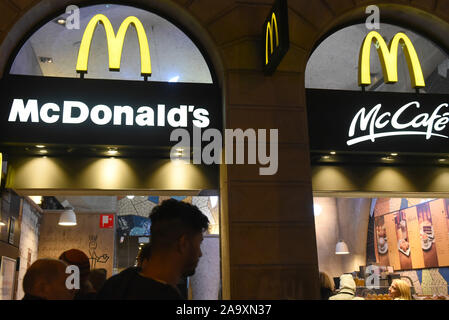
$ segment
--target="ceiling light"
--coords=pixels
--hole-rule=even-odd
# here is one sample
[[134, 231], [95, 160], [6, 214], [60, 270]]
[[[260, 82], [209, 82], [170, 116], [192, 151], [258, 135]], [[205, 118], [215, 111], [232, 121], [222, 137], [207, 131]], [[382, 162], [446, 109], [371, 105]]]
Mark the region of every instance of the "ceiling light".
[[35, 203], [39, 205], [42, 203], [43, 197], [41, 196], [29, 196], [30, 199]]
[[70, 208], [62, 212], [58, 224], [62, 226], [73, 226], [77, 225], [76, 216], [74, 211], [72, 211], [74, 210]]
[[39, 57], [40, 62], [45, 63], [52, 63], [53, 61], [51, 57]]
[[61, 25], [65, 25], [66, 23], [66, 19], [61, 18], [57, 20], [57, 23]]
[[330, 159], [330, 156], [326, 155], [327, 156], [322, 156], [322, 159], [326, 160]]
[[347, 244], [342, 240], [340, 240], [336, 245], [336, 247], [335, 254], [340, 255], [345, 255], [349, 254], [349, 250]]
[[6, 224], [4, 222], [0, 221], [0, 226], [5, 226]]
[[42, 145], [36, 145], [37, 148], [43, 148], [46, 146]]
[[136, 196], [133, 195], [128, 195], [127, 198], [131, 200]]
[[331, 151], [330, 154], [332, 155], [336, 155], [336, 152], [335, 151]]
[[445, 162], [447, 160], [443, 158], [438, 160], [440, 162]]
[[382, 160], [387, 161], [393, 161], [394, 159], [390, 157], [383, 157]]
[[391, 153], [390, 155], [394, 157], [398, 155], [398, 153]]
[[74, 210], [73, 212], [74, 209], [67, 200], [66, 200], [61, 203], [61, 204], [64, 208], [64, 210], [61, 214], [58, 224], [62, 226], [73, 226], [77, 225], [76, 216]]
[[107, 152], [109, 156], [110, 155], [114, 155], [118, 154], [118, 150], [114, 148], [109, 148]]
[[317, 204], [315, 204], [313, 205], [314, 211], [314, 216], [316, 217], [320, 215], [322, 211], [322, 209], [321, 205]]
[[43, 149], [39, 151], [41, 154], [46, 154], [49, 152], [47, 150]]
[[167, 81], [170, 82], [178, 82], [179, 78], [179, 76], [176, 76], [171, 78]]
[[215, 208], [217, 206], [218, 202], [218, 196], [210, 196], [210, 200], [212, 208]]

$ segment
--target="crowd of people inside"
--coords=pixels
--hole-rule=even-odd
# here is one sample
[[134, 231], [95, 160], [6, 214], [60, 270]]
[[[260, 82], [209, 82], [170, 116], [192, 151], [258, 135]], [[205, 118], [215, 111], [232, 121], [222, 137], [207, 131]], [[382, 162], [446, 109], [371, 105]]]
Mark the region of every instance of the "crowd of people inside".
[[[334, 286], [329, 276], [324, 272], [320, 272], [320, 286], [321, 300], [366, 300], [370, 294], [366, 290], [358, 296], [357, 293], [357, 287], [352, 274], [342, 274], [339, 278], [339, 290], [334, 289]], [[389, 300], [412, 300], [411, 289], [407, 281], [400, 279], [396, 279], [392, 281], [388, 291]]]
[[[143, 246], [136, 259], [136, 264], [107, 279], [107, 273], [105, 269], [90, 269], [89, 257], [79, 249], [70, 249], [60, 254], [59, 259], [39, 259], [30, 266], [23, 279], [24, 300], [142, 300], [180, 300], [187, 299], [179, 285], [185, 277], [193, 275], [202, 254], [200, 246], [203, 239], [203, 233], [208, 229], [209, 223], [208, 219], [196, 206], [170, 198], [154, 208], [150, 216], [151, 222], [151, 242]], [[330, 277], [325, 272], [320, 272], [320, 292], [322, 300], [365, 300], [356, 294], [356, 284], [351, 274], [342, 274], [339, 279], [339, 290], [335, 289]], [[389, 293], [392, 300], [412, 300], [410, 287], [406, 281], [397, 279], [390, 284]], [[70, 285], [67, 270], [67, 266], [76, 266], [79, 274], [77, 286]]]
[[[137, 265], [128, 268], [106, 280], [107, 276], [105, 269], [98, 269], [90, 270], [90, 264], [89, 259], [85, 253], [77, 249], [71, 249], [64, 252], [56, 259], [39, 259], [30, 266], [23, 279], [24, 300], [170, 300], [182, 300], [187, 298], [178, 285], [186, 278], [193, 275], [202, 254], [200, 246], [203, 240], [203, 235], [209, 226], [209, 219], [194, 205], [173, 199], [164, 201], [153, 209], [150, 216], [151, 222], [151, 243], [144, 245], [137, 256]], [[76, 266], [79, 271], [79, 283], [74, 287], [67, 271], [67, 266]]]

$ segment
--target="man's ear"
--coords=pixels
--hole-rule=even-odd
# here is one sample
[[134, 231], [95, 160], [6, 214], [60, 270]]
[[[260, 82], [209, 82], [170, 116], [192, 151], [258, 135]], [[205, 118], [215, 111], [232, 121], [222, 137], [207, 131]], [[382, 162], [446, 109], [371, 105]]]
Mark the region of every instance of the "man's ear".
[[188, 238], [186, 234], [183, 234], [179, 239], [177, 243], [177, 246], [178, 252], [182, 254], [183, 253], [187, 250], [189, 243]]

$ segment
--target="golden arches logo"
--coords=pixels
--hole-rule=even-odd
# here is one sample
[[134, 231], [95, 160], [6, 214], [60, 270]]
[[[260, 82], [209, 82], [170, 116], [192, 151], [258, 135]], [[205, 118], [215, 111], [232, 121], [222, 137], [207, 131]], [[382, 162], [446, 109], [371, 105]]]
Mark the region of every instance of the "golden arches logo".
[[425, 87], [425, 82], [419, 59], [415, 49], [411, 41], [406, 34], [400, 32], [395, 35], [388, 46], [382, 36], [377, 31], [372, 31], [365, 37], [360, 51], [359, 62], [359, 85], [367, 85], [371, 84], [370, 64], [370, 55], [371, 45], [375, 40], [377, 41], [376, 46], [380, 60], [385, 80], [385, 83], [393, 83], [398, 81], [398, 72], [397, 64], [399, 44], [401, 43], [408, 66], [412, 87], [414, 88]]
[[273, 30], [275, 31], [276, 45], [277, 48], [279, 45], [279, 34], [277, 21], [275, 13], [273, 12], [271, 17], [271, 21], [267, 22], [266, 30], [266, 34], [265, 55], [265, 62], [266, 66], [268, 63], [269, 55], [268, 50], [269, 52], [269, 43], [270, 45], [270, 55], [273, 54], [274, 49], [273, 34]]
[[109, 65], [109, 70], [119, 71], [120, 69], [121, 58], [125, 36], [130, 24], [136, 29], [139, 43], [141, 60], [141, 75], [151, 75], [151, 61], [148, 41], [144, 27], [138, 18], [133, 16], [129, 16], [122, 22], [116, 36], [110, 20], [105, 15], [97, 14], [89, 22], [84, 32], [80, 46], [76, 68], [76, 72], [87, 72], [88, 66], [89, 53], [93, 35], [99, 22], [103, 25], [105, 29], [108, 47]]

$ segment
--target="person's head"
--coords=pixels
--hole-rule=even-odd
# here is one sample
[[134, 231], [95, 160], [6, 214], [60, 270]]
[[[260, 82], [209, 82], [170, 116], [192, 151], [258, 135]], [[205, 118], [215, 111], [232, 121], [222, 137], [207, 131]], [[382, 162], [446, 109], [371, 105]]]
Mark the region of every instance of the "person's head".
[[340, 277], [340, 292], [345, 292], [355, 294], [356, 289], [356, 285], [354, 280], [352, 274], [342, 274]]
[[411, 292], [409, 284], [404, 280], [396, 279], [395, 281], [394, 279], [389, 289], [389, 293], [393, 298], [397, 298], [406, 300], [410, 300], [412, 299], [411, 294]]
[[333, 291], [334, 290], [334, 286], [329, 277], [325, 272], [321, 272], [319, 273], [320, 279], [320, 286], [323, 288], [327, 288]]
[[139, 251], [137, 257], [137, 267], [142, 267], [144, 262], [149, 260], [151, 253], [151, 247], [150, 243], [146, 243], [146, 244], [142, 246], [142, 247]]
[[107, 278], [107, 270], [103, 268], [99, 268], [101, 269], [93, 269], [89, 274], [88, 279], [91, 284], [96, 292], [99, 292]]
[[170, 252], [174, 258], [175, 256], [181, 265], [182, 272], [182, 276], [190, 276], [194, 274], [195, 269], [202, 254], [200, 246], [203, 239], [203, 233], [208, 229], [209, 223], [208, 219], [196, 206], [173, 199], [169, 199], [164, 201], [153, 209], [150, 216], [151, 222], [151, 254], [156, 255], [165, 252]]
[[29, 268], [26, 273], [23, 280], [23, 291], [27, 294], [49, 300], [72, 300], [74, 297], [75, 291], [68, 289], [66, 285], [66, 279], [70, 275], [66, 273], [67, 264], [60, 260], [52, 259], [38, 259]]
[[65, 262], [69, 265], [77, 265], [80, 271], [80, 280], [82, 283], [86, 281], [89, 275], [90, 271], [90, 264], [88, 256], [82, 251], [77, 249], [71, 249], [64, 252], [60, 255], [59, 259]]

